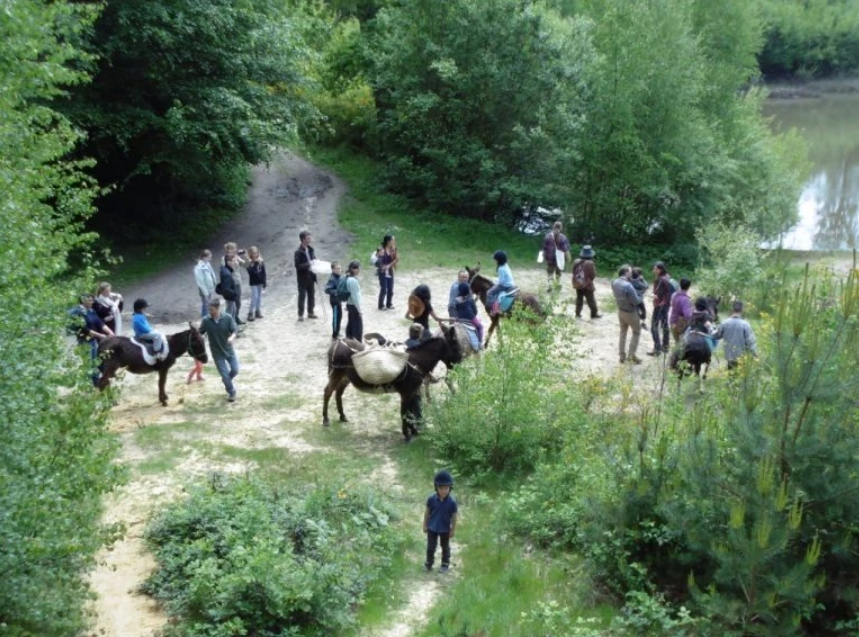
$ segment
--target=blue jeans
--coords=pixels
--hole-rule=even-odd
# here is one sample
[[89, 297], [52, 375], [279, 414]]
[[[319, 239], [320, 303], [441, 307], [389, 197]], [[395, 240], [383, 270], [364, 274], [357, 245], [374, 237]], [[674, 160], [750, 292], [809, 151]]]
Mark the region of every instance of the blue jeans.
[[253, 314], [256, 312], [261, 312], [262, 306], [262, 299], [263, 285], [253, 285], [251, 288], [251, 299], [249, 311], [249, 314]]
[[239, 363], [236, 354], [234, 353], [228, 358], [214, 358], [216, 366], [228, 395], [234, 396], [236, 392], [234, 385], [232, 381], [239, 372]]
[[670, 345], [668, 323], [669, 305], [664, 305], [654, 308], [651, 320], [651, 333], [654, 343], [654, 351], [668, 352]]
[[392, 308], [392, 301], [394, 282], [394, 276], [392, 271], [388, 277], [383, 271], [378, 271], [378, 277], [380, 288], [378, 299], [378, 309], [383, 309], [383, 307]]
[[208, 306], [211, 296], [207, 294], [204, 294], [198, 291], [201, 301], [201, 318], [204, 318], [209, 315]]

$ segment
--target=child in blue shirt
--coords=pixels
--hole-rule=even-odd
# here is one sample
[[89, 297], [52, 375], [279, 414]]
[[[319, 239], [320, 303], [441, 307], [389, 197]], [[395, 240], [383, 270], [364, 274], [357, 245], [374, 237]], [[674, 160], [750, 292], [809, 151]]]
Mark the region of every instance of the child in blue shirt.
[[425, 568], [426, 572], [432, 570], [436, 548], [440, 540], [442, 551], [442, 560], [440, 572], [445, 573], [449, 570], [450, 562], [450, 541], [454, 536], [457, 518], [458, 508], [457, 504], [451, 493], [453, 485], [453, 479], [449, 471], [443, 470], [437, 473], [434, 479], [435, 493], [428, 498], [423, 523], [423, 530], [427, 535], [427, 546]]
[[341, 277], [341, 264], [334, 260], [331, 264], [331, 274], [324, 289], [325, 293], [329, 295], [330, 304], [332, 309], [332, 339], [335, 340], [339, 338], [343, 313], [343, 307], [336, 297], [337, 287]]
[[145, 299], [140, 298], [135, 301], [133, 308], [134, 312], [132, 322], [135, 338], [138, 342], [151, 343], [156, 360], [163, 360], [167, 355], [164, 338], [162, 334], [154, 330], [150, 325], [146, 316], [143, 312], [149, 305]]

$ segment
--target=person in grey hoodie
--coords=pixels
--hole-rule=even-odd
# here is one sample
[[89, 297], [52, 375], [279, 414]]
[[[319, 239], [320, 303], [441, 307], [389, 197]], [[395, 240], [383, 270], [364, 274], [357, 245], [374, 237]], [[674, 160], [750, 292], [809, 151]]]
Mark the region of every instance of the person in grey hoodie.
[[[630, 362], [639, 365], [642, 361], [636, 355], [641, 333], [641, 321], [638, 314], [637, 307], [641, 299], [631, 281], [632, 268], [628, 265], [622, 265], [618, 272], [618, 278], [613, 281], [612, 290], [617, 304], [620, 327], [619, 355], [620, 363]], [[627, 334], [631, 328], [632, 334], [628, 353], [626, 349]]]
[[755, 335], [749, 323], [742, 318], [743, 304], [740, 300], [733, 303], [731, 316], [720, 325], [715, 334], [715, 339], [723, 339], [725, 346], [725, 356], [729, 370], [736, 368], [741, 357], [747, 353], [757, 356]]

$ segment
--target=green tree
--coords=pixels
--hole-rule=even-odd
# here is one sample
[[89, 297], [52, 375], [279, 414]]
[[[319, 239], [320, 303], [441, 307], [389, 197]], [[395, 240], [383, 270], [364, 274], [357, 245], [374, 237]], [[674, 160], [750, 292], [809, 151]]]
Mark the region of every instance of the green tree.
[[568, 184], [558, 178], [562, 168], [576, 159], [582, 104], [586, 94], [585, 70], [592, 56], [586, 21], [566, 20], [539, 5], [511, 0], [463, 0], [455, 2], [420, 0], [380, 11], [374, 24], [378, 35], [373, 44], [375, 67], [371, 76], [378, 112], [378, 140], [381, 156], [389, 168], [387, 176], [390, 188], [407, 194], [435, 208], [489, 220], [509, 214], [525, 204], [559, 205], [566, 197]]
[[254, 2], [175, 0], [108, 1], [88, 38], [88, 45], [98, 59], [91, 84], [76, 91], [66, 111], [73, 121], [88, 132], [83, 152], [98, 161], [95, 174], [102, 185], [116, 187], [102, 206], [105, 220], [116, 226], [133, 225], [137, 232], [153, 222], [181, 227], [187, 223], [187, 210], [208, 206], [236, 206], [244, 197], [248, 165], [268, 159], [274, 147], [296, 137], [301, 126], [314, 118], [306, 98], [308, 83], [304, 69], [309, 54], [296, 27], [297, 14], [287, 15], [284, 3], [273, 0]]
[[2, 308], [0, 312], [0, 394], [3, 398], [3, 424], [0, 428], [0, 592], [0, 633], [10, 635], [64, 636], [77, 633], [85, 624], [84, 605], [88, 593], [83, 574], [94, 564], [94, 552], [109, 541], [112, 531], [100, 526], [101, 496], [116, 484], [118, 470], [113, 467], [114, 443], [106, 431], [107, 403], [95, 395], [82, 361], [71, 354], [64, 335], [66, 312], [76, 292], [93, 279], [86, 250], [92, 237], [81, 233], [81, 223], [90, 213], [94, 189], [82, 171], [83, 165], [62, 159], [72, 151], [80, 135], [51, 107], [67, 88], [86, 79], [71, 67], [80, 63], [82, 56], [70, 44], [94, 17], [91, 8], [36, 0], [8, 0], [0, 15], [0, 139], [0, 180], [4, 191], [0, 237]]

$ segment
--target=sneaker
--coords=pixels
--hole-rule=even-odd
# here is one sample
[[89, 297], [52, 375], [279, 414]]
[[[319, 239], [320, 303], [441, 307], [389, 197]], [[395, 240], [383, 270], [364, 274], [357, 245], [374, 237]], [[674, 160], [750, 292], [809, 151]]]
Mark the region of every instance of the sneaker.
[[229, 394], [227, 400], [232, 403], [236, 401], [236, 392]]
[[622, 356], [621, 356], [619, 360], [620, 364], [624, 364], [626, 362], [626, 358]]
[[601, 314], [594, 314], [596, 315], [592, 315], [591, 317], [592, 321], [594, 319], [599, 319], [603, 317], [603, 315]]
[[628, 359], [630, 363], [635, 364], [641, 364], [643, 361], [636, 356], [630, 356]]
[[311, 319], [317, 319], [319, 318], [318, 315], [312, 314], [308, 314], [308, 318]]
[[206, 379], [205, 377], [201, 375], [202, 376], [197, 377], [196, 381], [198, 382], [205, 381]]
[[304, 321], [304, 317], [303, 316], [299, 316], [298, 318], [298, 322], [302, 322]]
[[647, 355], [650, 356], [658, 356], [661, 354], [661, 350], [657, 349], [647, 352]]
[[258, 309], [255, 313], [255, 317], [256, 319], [260, 319], [264, 318], [264, 317]]
[[426, 564], [425, 562], [424, 566], [424, 570], [427, 572], [431, 572], [432, 570], [432, 565], [430, 564]]
[[254, 315], [249, 313], [247, 317], [247, 321], [250, 322], [256, 321]]
[[440, 572], [443, 573], [447, 573], [449, 570], [449, 565], [447, 564], [442, 564], [440, 568]]
[[394, 310], [395, 308], [395, 306], [391, 305], [387, 305], [386, 308], [388, 310]]

